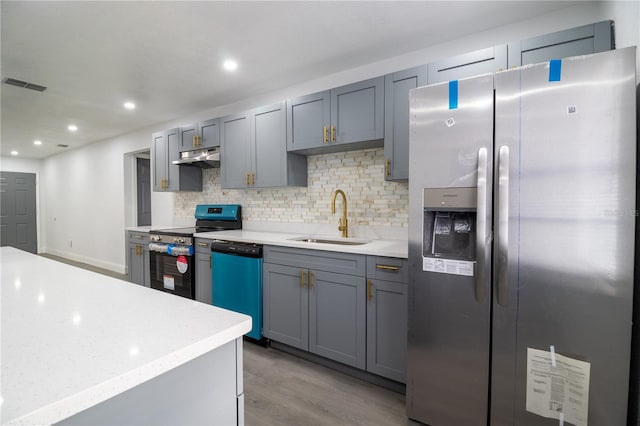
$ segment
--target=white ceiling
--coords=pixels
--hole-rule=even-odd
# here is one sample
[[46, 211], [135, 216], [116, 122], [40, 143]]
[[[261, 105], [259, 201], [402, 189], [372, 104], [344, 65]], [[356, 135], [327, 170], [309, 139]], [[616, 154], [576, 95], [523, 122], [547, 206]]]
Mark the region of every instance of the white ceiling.
[[[1, 79], [9, 77], [47, 86], [45, 93], [1, 84], [1, 156], [8, 156], [13, 149], [26, 158], [43, 158], [62, 151], [56, 144], [69, 144], [69, 149], [141, 128], [286, 87], [326, 75], [426, 47], [570, 6], [570, 2], [504, 1], [318, 2], [234, 2], [88, 1], [52, 2], [2, 1], [0, 5], [1, 21]], [[241, 66], [235, 74], [225, 73], [220, 64], [228, 57], [236, 58]], [[134, 100], [138, 106], [133, 112], [121, 107], [126, 100]], [[73, 122], [80, 130], [72, 134], [66, 128]], [[44, 143], [38, 147], [32, 144], [36, 138]]]

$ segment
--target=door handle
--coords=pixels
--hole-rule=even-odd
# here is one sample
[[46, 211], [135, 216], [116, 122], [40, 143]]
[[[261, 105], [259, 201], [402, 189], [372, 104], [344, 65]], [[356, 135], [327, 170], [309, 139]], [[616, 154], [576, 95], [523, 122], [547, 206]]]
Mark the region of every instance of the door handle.
[[509, 214], [509, 149], [506, 145], [499, 148], [498, 183], [498, 305], [507, 306], [508, 288], [508, 236]]
[[331, 125], [331, 142], [335, 142], [336, 138], [335, 140], [335, 131], [336, 129], [334, 125]]
[[376, 266], [377, 269], [388, 271], [397, 272], [399, 271], [399, 267], [395, 266], [391, 266], [378, 264]]
[[486, 278], [490, 269], [488, 262], [491, 258], [489, 241], [490, 237], [488, 227], [488, 214], [489, 210], [488, 201], [488, 155], [486, 147], [481, 147], [478, 152], [477, 185], [477, 209], [476, 226], [477, 230], [476, 241], [476, 266], [475, 289], [475, 298], [478, 303], [484, 303], [486, 296]]
[[324, 126], [323, 129], [323, 142], [325, 145], [328, 141], [327, 136], [327, 126]]
[[371, 280], [368, 280], [367, 283], [367, 300], [370, 301], [373, 299], [373, 295], [372, 290], [373, 284]]
[[206, 244], [208, 243], [198, 242], [198, 246], [203, 247], [207, 247], [210, 245]]
[[309, 272], [309, 289], [312, 289], [313, 287], [313, 274], [310, 270]]
[[246, 186], [249, 186], [249, 174], [247, 171], [245, 174], [245, 182]]
[[388, 159], [386, 159], [385, 166], [385, 174], [387, 177], [390, 176], [390, 160]]
[[306, 275], [305, 271], [300, 270], [300, 287], [303, 288], [305, 287], [305, 279]]

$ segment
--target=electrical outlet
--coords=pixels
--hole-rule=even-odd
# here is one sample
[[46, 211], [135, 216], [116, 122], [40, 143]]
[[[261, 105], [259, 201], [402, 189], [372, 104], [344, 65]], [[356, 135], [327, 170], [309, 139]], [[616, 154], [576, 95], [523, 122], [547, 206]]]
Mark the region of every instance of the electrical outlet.
[[68, 240], [68, 247], [72, 247], [72, 240]]

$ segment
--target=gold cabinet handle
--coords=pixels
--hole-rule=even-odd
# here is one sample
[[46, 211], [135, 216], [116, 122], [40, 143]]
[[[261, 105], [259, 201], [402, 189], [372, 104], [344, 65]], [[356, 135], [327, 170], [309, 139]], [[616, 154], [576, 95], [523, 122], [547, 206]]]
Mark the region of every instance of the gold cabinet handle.
[[390, 176], [390, 160], [388, 159], [386, 159], [385, 168], [385, 172], [386, 176]]
[[135, 255], [138, 256], [139, 254], [139, 245], [136, 245], [135, 248]]
[[395, 266], [382, 265], [378, 264], [377, 263], [376, 268], [381, 270], [397, 272], [399, 271], [399, 267]]
[[336, 129], [334, 125], [331, 125], [331, 141], [334, 142], [335, 142], [336, 138], [335, 140], [335, 131]]
[[305, 287], [305, 279], [306, 275], [305, 271], [300, 270], [300, 287], [303, 288]]
[[192, 138], [192, 145], [193, 147], [197, 147], [198, 146], [197, 143], [197, 135], [193, 135]]
[[195, 136], [196, 140], [196, 146], [199, 147], [201, 146], [201, 136], [197, 135]]
[[367, 300], [370, 301], [373, 299], [373, 294], [372, 290], [373, 284], [371, 280], [368, 280], [367, 283]]
[[143, 239], [143, 236], [139, 235], [134, 235], [135, 238], [139, 239]]
[[249, 186], [249, 174], [247, 171], [245, 174], [245, 182], [246, 186]]
[[327, 126], [324, 126], [323, 129], [323, 142], [325, 145], [328, 141], [327, 136]]
[[310, 270], [309, 272], [309, 289], [312, 289], [313, 287], [313, 274]]
[[255, 175], [254, 173], [250, 173], [251, 177], [251, 185], [254, 186], [255, 184]]
[[208, 243], [198, 242], [198, 246], [203, 247], [207, 247], [210, 245], [206, 244]]

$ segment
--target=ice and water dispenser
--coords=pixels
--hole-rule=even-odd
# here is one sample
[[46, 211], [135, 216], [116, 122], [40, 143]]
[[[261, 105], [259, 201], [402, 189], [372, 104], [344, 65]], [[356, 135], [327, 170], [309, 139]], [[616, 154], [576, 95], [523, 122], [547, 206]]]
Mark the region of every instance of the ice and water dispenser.
[[470, 276], [474, 276], [474, 264], [476, 260], [476, 229], [477, 189], [473, 187], [465, 187], [461, 188], [424, 188], [423, 247], [423, 270], [426, 271]]

